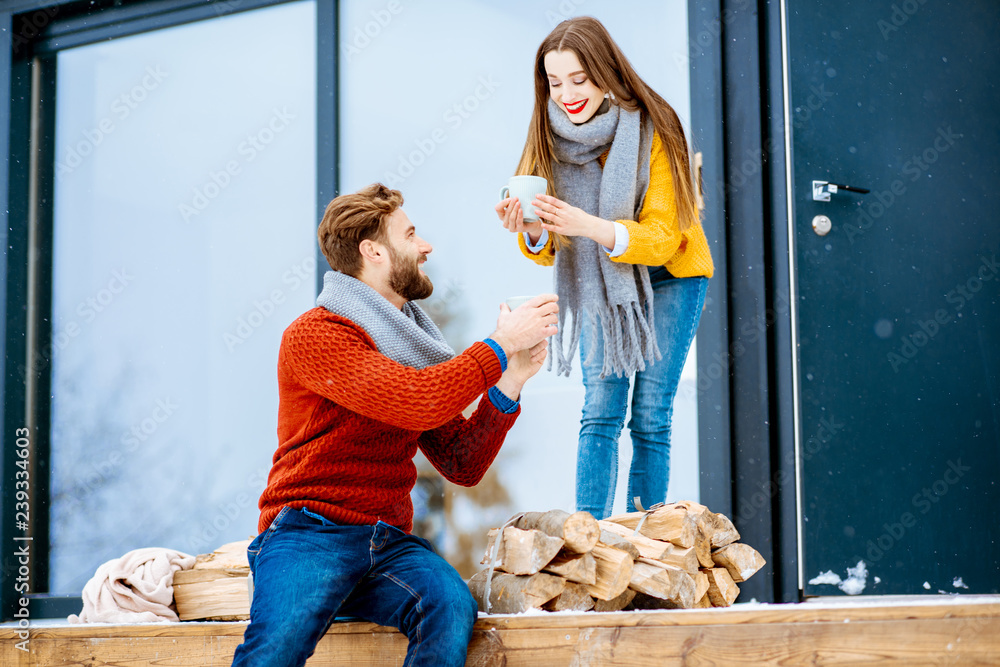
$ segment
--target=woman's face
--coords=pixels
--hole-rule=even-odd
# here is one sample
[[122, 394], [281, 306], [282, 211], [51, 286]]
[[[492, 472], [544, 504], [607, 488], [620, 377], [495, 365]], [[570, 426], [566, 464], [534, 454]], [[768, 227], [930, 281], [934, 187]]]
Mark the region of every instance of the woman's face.
[[584, 71], [576, 54], [572, 50], [557, 51], [553, 50], [545, 54], [543, 61], [548, 80], [550, 97], [567, 115], [574, 124], [581, 124], [593, 117], [604, 100], [605, 92], [597, 87]]

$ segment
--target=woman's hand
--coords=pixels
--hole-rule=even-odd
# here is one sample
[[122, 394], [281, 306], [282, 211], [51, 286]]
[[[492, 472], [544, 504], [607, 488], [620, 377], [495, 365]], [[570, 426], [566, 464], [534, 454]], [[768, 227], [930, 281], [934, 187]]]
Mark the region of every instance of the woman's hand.
[[495, 210], [505, 229], [515, 233], [527, 232], [532, 242], [536, 244], [542, 233], [542, 226], [540, 222], [525, 222], [523, 218], [523, 212], [518, 198], [514, 197], [508, 197], [501, 201], [495, 206]]
[[557, 233], [567, 237], [582, 236], [589, 238], [602, 245], [609, 250], [613, 249], [615, 244], [615, 232], [614, 223], [594, 216], [557, 198], [540, 193], [532, 203], [542, 221], [541, 228], [553, 233]]

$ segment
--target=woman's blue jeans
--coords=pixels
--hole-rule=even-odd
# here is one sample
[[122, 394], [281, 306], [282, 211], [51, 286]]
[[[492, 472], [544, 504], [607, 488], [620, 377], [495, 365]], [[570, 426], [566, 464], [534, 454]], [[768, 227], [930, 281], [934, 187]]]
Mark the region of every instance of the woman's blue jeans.
[[[687, 354], [697, 329], [704, 303], [708, 279], [703, 277], [673, 278], [661, 267], [650, 269], [654, 298], [654, 324], [662, 359], [636, 372], [629, 425], [633, 449], [628, 484], [627, 509], [634, 512], [633, 498], [639, 496], [644, 507], [665, 501], [669, 476], [670, 438], [673, 402]], [[628, 394], [632, 378], [619, 376], [600, 378], [604, 353], [603, 337], [599, 325], [595, 326], [584, 318], [580, 344], [585, 395], [579, 439], [576, 481], [577, 510], [589, 512], [599, 519], [608, 517], [612, 511], [618, 471], [618, 444], [628, 405]], [[588, 360], [588, 353], [595, 342], [597, 347]]]
[[456, 570], [433, 551], [429, 543], [383, 522], [373, 525], [338, 525], [313, 514], [285, 507], [266, 531], [257, 536], [247, 550], [254, 581], [254, 593], [244, 641], [235, 652], [233, 665], [260, 667], [304, 665], [336, 616], [351, 616], [401, 630], [410, 641], [404, 665], [464, 666], [468, 645], [478, 613], [477, 604]]

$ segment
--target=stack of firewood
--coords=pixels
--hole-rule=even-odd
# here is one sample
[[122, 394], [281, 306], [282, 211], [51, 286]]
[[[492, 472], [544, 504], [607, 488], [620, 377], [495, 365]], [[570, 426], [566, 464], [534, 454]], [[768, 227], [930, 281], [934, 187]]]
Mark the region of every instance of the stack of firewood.
[[587, 512], [571, 514], [558, 510], [525, 513], [502, 529], [489, 530], [489, 546], [481, 563], [492, 567], [475, 574], [468, 584], [482, 611], [494, 613], [519, 613], [535, 607], [547, 610], [608, 611], [632, 609], [720, 607], [732, 605], [739, 593], [738, 583], [745, 581], [766, 563], [759, 553], [748, 545], [737, 542], [739, 534], [727, 516], [711, 512], [706, 506], [685, 500], [646, 511], [618, 515], [599, 522]]

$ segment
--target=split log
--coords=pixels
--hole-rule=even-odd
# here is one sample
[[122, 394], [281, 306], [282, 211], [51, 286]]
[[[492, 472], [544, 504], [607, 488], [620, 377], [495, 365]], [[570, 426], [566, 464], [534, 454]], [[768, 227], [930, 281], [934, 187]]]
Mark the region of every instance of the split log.
[[567, 583], [565, 587], [561, 593], [543, 605], [543, 608], [548, 611], [587, 611], [594, 608], [595, 601], [588, 591], [586, 586], [574, 583]]
[[224, 621], [245, 620], [249, 618], [250, 598], [248, 585], [250, 570], [246, 551], [251, 539], [224, 544], [210, 553], [198, 555], [192, 569], [175, 572], [173, 578], [174, 601], [180, 620], [203, 620]]
[[694, 608], [712, 608], [713, 606], [710, 598], [708, 594], [706, 594], [700, 599], [695, 604]]
[[178, 571], [174, 573], [173, 582], [174, 600], [179, 619], [183, 621], [194, 620], [245, 620], [249, 618], [250, 600], [248, 584], [249, 568], [203, 568]]
[[713, 549], [719, 548], [740, 540], [740, 535], [736, 528], [730, 519], [724, 515], [719, 513], [713, 513], [712, 520], [713, 518], [714, 528], [711, 537], [711, 545]]
[[606, 520], [634, 529], [641, 524], [638, 532], [651, 538], [670, 542], [685, 548], [694, 546], [698, 525], [697, 518], [684, 507], [674, 504], [664, 506], [650, 512], [636, 512], [612, 516]]
[[597, 572], [596, 559], [592, 553], [576, 554], [562, 552], [543, 568], [544, 572], [560, 576], [570, 582], [588, 585], [596, 584]]
[[695, 583], [695, 599], [700, 600], [706, 596], [710, 585], [708, 575], [702, 570], [691, 575]]
[[640, 533], [635, 533], [633, 528], [606, 520], [598, 521], [601, 530], [620, 536], [635, 546], [641, 557], [659, 559], [671, 551], [673, 544], [650, 538]]
[[[566, 581], [560, 577], [542, 573], [531, 575], [515, 575], [495, 571], [490, 589], [490, 613], [520, 613], [532, 608], [539, 608], [547, 602], [561, 593], [566, 585]], [[472, 577], [468, 583], [471, 593], [477, 601], [480, 611], [487, 612], [485, 597], [488, 570], [483, 570]]]
[[747, 544], [741, 543], [732, 543], [713, 552], [712, 556], [715, 564], [727, 569], [734, 582], [743, 582], [763, 567], [766, 563], [761, 554]]
[[713, 606], [720, 607], [726, 607], [732, 605], [739, 594], [739, 589], [729, 573], [725, 568], [713, 568], [705, 571], [709, 579], [710, 585], [708, 591], [708, 595]]
[[588, 591], [592, 596], [601, 600], [610, 600], [620, 595], [629, 585], [632, 575], [634, 561], [626, 552], [606, 546], [596, 545], [591, 551], [596, 561], [596, 582], [588, 587]]
[[634, 559], [640, 557], [640, 553], [637, 547], [624, 537], [608, 530], [601, 528], [599, 543], [603, 543], [604, 545], [624, 551], [630, 555]]
[[577, 512], [571, 515], [561, 510], [552, 510], [547, 512], [528, 512], [515, 523], [515, 527], [525, 530], [537, 529], [551, 536], [563, 539], [567, 550], [577, 553], [587, 553], [595, 546], [599, 539], [600, 531], [596, 519], [590, 514], [586, 512]]
[[[563, 546], [563, 540], [546, 534], [538, 530], [523, 530], [510, 526], [504, 529], [502, 542], [498, 551], [495, 568], [511, 574], [528, 575], [538, 573], [553, 559]], [[491, 560], [498, 531], [494, 529], [488, 532], [488, 546], [481, 564], [488, 564]]]
[[683, 548], [671, 543], [653, 539], [641, 534], [636, 534], [633, 530], [622, 525], [602, 520], [599, 524], [604, 531], [621, 536], [635, 546], [641, 557], [659, 560], [678, 567], [691, 573], [697, 572], [700, 566], [698, 557], [694, 547]]
[[622, 594], [610, 600], [606, 600], [595, 599], [594, 611], [604, 612], [619, 611], [626, 608], [631, 602], [637, 593], [629, 587]]
[[700, 567], [710, 568], [714, 566], [711, 543], [711, 536], [704, 530], [702, 525], [699, 525], [697, 532], [693, 549]]
[[[679, 568], [654, 561], [641, 558], [634, 566], [632, 578], [629, 587], [638, 592], [657, 599], [665, 601], [652, 608], [691, 608], [695, 602], [695, 581], [690, 575]], [[637, 604], [634, 599], [632, 605], [637, 608]]]

